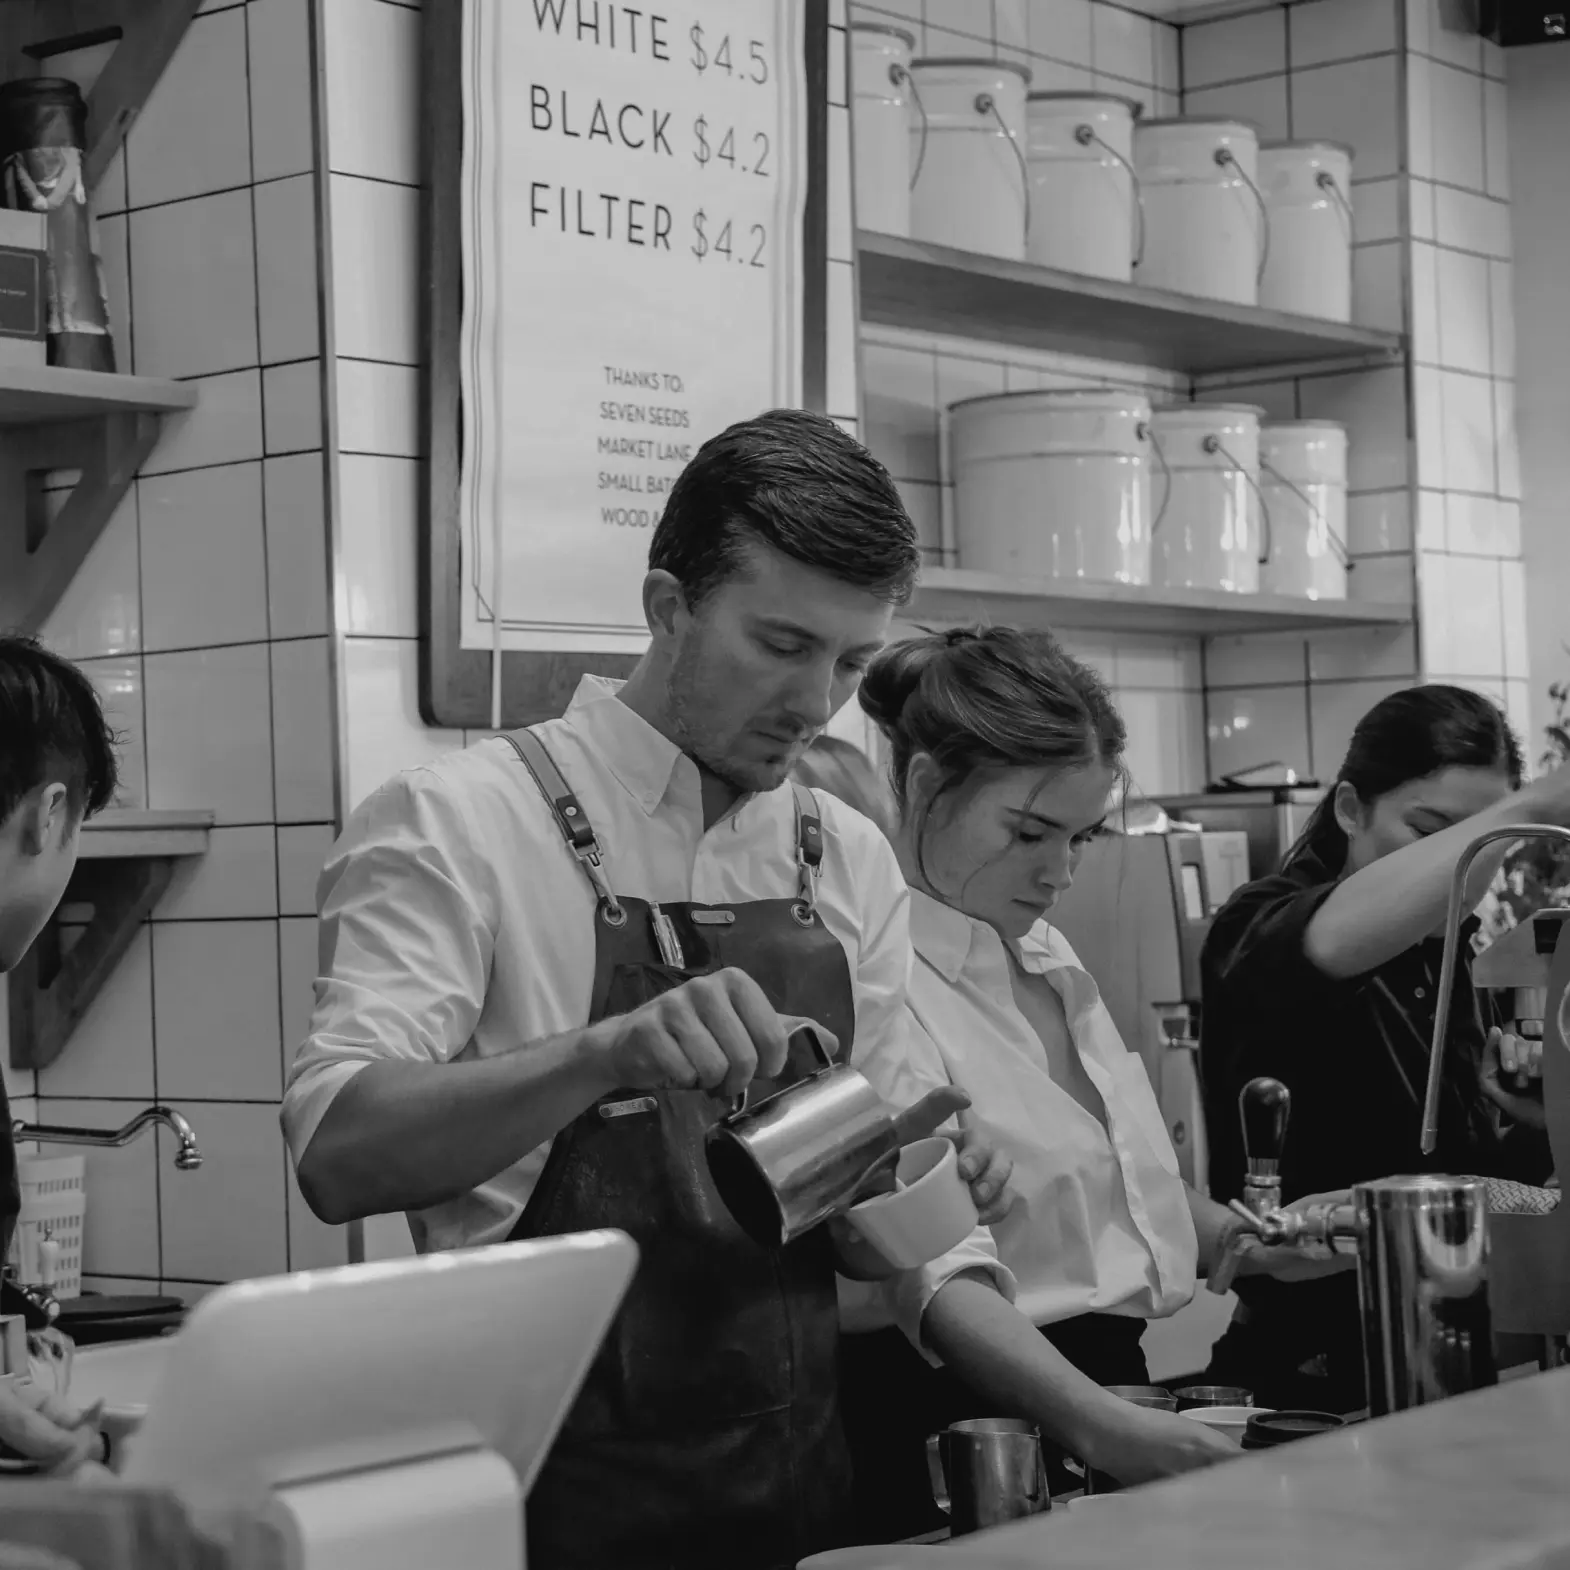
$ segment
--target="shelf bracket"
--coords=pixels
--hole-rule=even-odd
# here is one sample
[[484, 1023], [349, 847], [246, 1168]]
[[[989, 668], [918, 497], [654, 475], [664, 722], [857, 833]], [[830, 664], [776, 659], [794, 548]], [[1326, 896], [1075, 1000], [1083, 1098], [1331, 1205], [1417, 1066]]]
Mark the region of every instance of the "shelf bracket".
[[43, 1069], [54, 1063], [173, 878], [174, 857], [141, 857], [78, 863], [66, 896], [65, 905], [90, 904], [93, 913], [74, 945], [65, 949], [58, 915], [51, 920], [9, 979], [10, 1066], [18, 1071]]
[[83, 175], [90, 191], [95, 189], [173, 56], [200, 5], [200, 0], [122, 0], [122, 38], [88, 95], [88, 148]]
[[117, 41], [116, 46], [88, 94], [88, 148], [83, 171], [89, 190], [95, 189], [174, 54], [202, 0], [11, 0], [0, 13], [0, 66], [6, 78], [47, 72], [50, 55], [86, 44]]
[[[36, 634], [59, 601], [126, 494], [138, 470], [156, 445], [161, 425], [159, 414], [132, 410], [59, 423], [15, 428], [0, 434], [0, 518], [27, 520], [25, 528], [0, 531], [0, 625]], [[51, 520], [46, 517], [45, 475], [74, 470], [78, 476], [63, 506]]]

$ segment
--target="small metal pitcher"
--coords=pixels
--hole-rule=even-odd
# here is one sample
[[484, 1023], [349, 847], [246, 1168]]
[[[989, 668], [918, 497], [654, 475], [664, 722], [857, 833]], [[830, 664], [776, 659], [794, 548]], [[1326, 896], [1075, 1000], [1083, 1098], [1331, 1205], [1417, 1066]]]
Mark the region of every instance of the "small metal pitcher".
[[1031, 1423], [1011, 1419], [981, 1419], [958, 1422], [927, 1440], [929, 1472], [936, 1504], [950, 1516], [952, 1535], [965, 1535], [1050, 1510], [1051, 1502], [1037, 1428]]
[[744, 1090], [727, 1116], [707, 1132], [706, 1151], [711, 1178], [734, 1219], [753, 1240], [767, 1248], [782, 1247], [857, 1201], [872, 1177], [898, 1159], [898, 1136], [891, 1110], [861, 1073], [832, 1059], [816, 1029], [803, 1024], [791, 1036], [807, 1035], [822, 1067], [750, 1107]]

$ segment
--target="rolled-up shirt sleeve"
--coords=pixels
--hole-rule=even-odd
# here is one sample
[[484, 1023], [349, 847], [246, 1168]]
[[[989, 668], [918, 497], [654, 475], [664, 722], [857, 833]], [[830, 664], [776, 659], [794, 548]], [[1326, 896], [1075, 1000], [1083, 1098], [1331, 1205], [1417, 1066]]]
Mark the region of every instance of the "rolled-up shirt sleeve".
[[1216, 917], [1206, 944], [1205, 962], [1215, 980], [1235, 988], [1271, 1009], [1321, 1007], [1328, 992], [1348, 984], [1323, 972], [1307, 954], [1306, 930], [1337, 886], [1334, 880], [1307, 885], [1283, 875], [1259, 880], [1238, 892]]
[[[1002, 1263], [990, 1229], [979, 1224], [967, 1238], [947, 1253], [917, 1269], [899, 1273], [884, 1284], [885, 1301], [891, 1317], [931, 1365], [942, 1362], [923, 1342], [921, 1325], [930, 1302], [948, 1282], [964, 1272], [983, 1271], [1008, 1301], [1015, 1301], [1017, 1286], [1013, 1273]], [[902, 976], [899, 1007], [892, 1011], [863, 1057], [858, 1050], [857, 1064], [883, 1098], [898, 1110], [907, 1109], [933, 1090], [951, 1087], [952, 1082], [936, 1045], [904, 1001], [905, 988]], [[903, 974], [908, 975], [910, 956], [907, 921], [902, 917], [898, 922]], [[959, 1133], [958, 1119], [951, 1119], [941, 1132]], [[892, 969], [896, 959], [891, 955], [885, 962]]]
[[319, 884], [318, 972], [309, 1031], [293, 1061], [280, 1113], [292, 1156], [298, 1163], [342, 1085], [368, 1064], [385, 1060], [440, 1062], [456, 1057], [472, 1038], [484, 1004], [497, 924], [495, 884], [458, 796], [426, 770], [410, 770], [388, 782], [357, 809], [330, 854]]

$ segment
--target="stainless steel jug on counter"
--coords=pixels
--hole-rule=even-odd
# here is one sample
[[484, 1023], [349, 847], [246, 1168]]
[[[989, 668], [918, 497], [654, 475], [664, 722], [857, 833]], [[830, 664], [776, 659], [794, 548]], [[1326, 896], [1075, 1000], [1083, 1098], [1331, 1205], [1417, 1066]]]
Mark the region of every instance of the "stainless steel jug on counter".
[[981, 1419], [958, 1422], [927, 1440], [929, 1470], [936, 1502], [950, 1517], [952, 1535], [966, 1535], [1051, 1509], [1051, 1502], [1037, 1428], [1028, 1422], [1010, 1419]]
[[711, 1177], [736, 1222], [760, 1245], [777, 1249], [864, 1197], [869, 1182], [899, 1159], [898, 1134], [891, 1109], [859, 1071], [834, 1062], [816, 1029], [804, 1024], [792, 1036], [806, 1035], [822, 1066], [810, 1075], [750, 1106], [744, 1091], [730, 1113], [706, 1134], [706, 1151]]

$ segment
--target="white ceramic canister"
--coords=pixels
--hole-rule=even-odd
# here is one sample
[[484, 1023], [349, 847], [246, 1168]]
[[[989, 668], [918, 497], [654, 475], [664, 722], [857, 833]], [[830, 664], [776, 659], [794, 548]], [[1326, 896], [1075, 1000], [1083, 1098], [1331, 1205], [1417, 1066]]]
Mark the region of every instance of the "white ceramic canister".
[[1258, 492], [1259, 408], [1242, 405], [1184, 404], [1154, 410], [1151, 427], [1158, 476], [1154, 485], [1151, 582], [1156, 585], [1252, 593], [1260, 588], [1260, 530]]
[[1348, 581], [1346, 550], [1347, 436], [1344, 426], [1326, 420], [1264, 424], [1259, 432], [1260, 484], [1264, 509], [1265, 537], [1262, 544], [1261, 588], [1266, 592], [1318, 600], [1347, 598]]
[[1335, 142], [1266, 143], [1259, 151], [1258, 177], [1269, 221], [1270, 246], [1259, 288], [1259, 304], [1273, 309], [1342, 322], [1351, 321], [1353, 217], [1351, 202], [1352, 149]]
[[1134, 163], [1141, 192], [1145, 226], [1144, 252], [1133, 279], [1149, 286], [1252, 306], [1257, 301], [1259, 273], [1269, 240], [1257, 184], [1258, 135], [1247, 123], [1229, 119], [1171, 119], [1140, 122], [1133, 131]]
[[949, 411], [951, 448], [954, 462], [956, 542], [960, 567], [1016, 576], [1147, 584], [1150, 580], [1151, 457], [1149, 401], [1137, 393], [1110, 391], [1036, 391], [980, 397], [956, 403]]
[[1027, 68], [1005, 60], [954, 58], [918, 60], [911, 66], [921, 109], [911, 130], [914, 147], [926, 141], [912, 195], [911, 232], [916, 239], [1019, 261], [1024, 258], [1029, 199], [1025, 156]]
[[906, 236], [910, 234], [912, 153], [911, 126], [914, 118], [910, 70], [915, 41], [913, 34], [892, 26], [854, 22], [851, 26], [852, 129], [856, 226], [882, 233]]
[[1141, 239], [1137, 190], [1132, 169], [1134, 122], [1140, 107], [1130, 99], [1105, 94], [1047, 92], [1030, 94], [1027, 103], [1027, 156], [1031, 185], [1031, 213], [1026, 255], [1033, 263], [1128, 282]]

